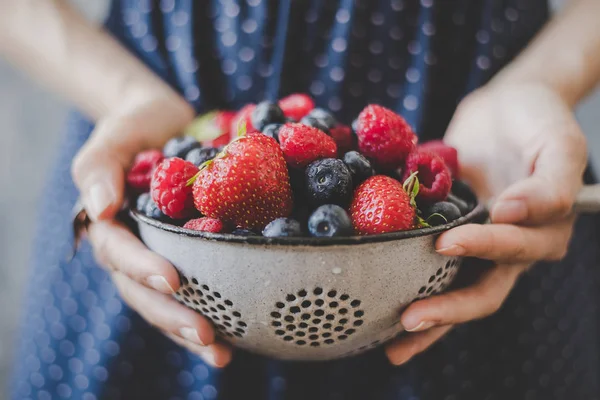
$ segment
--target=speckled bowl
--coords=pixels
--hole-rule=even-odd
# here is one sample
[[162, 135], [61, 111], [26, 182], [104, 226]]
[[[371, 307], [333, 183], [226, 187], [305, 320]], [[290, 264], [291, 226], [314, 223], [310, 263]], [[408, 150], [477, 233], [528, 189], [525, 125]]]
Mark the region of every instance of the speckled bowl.
[[[270, 357], [297, 360], [327, 360], [357, 354], [384, 343], [394, 337], [403, 330], [399, 320], [401, 310], [413, 301], [442, 291], [451, 283], [461, 263], [461, 259], [439, 255], [434, 249], [434, 241], [441, 232], [465, 223], [483, 223], [488, 217], [483, 206], [477, 204], [469, 214], [449, 224], [431, 228], [362, 237], [332, 238], [280, 238], [246, 237], [193, 231], [156, 221], [134, 211], [130, 213], [138, 225], [140, 236], [147, 246], [173, 263], [180, 273], [183, 285], [176, 295], [177, 299], [212, 320], [222, 338], [241, 348]], [[471, 193], [463, 193], [471, 202], [476, 203]]]

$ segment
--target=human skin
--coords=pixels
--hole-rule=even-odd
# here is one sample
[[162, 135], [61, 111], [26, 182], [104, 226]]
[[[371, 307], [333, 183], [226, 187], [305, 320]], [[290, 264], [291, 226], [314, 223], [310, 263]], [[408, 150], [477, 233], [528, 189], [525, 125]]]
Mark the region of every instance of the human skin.
[[[596, 0], [572, 0], [570, 6], [550, 23], [521, 55], [485, 86], [468, 96], [459, 106], [446, 134], [446, 140], [459, 150], [462, 176], [472, 185], [480, 197], [491, 204], [492, 225], [467, 225], [448, 231], [439, 238], [435, 247], [440, 254], [474, 256], [494, 261], [496, 265], [471, 287], [415, 302], [404, 311], [401, 320], [409, 335], [387, 346], [387, 354], [393, 364], [400, 365], [427, 348], [457, 324], [491, 315], [500, 307], [520, 274], [536, 261], [559, 259], [565, 254], [572, 229], [573, 218], [569, 212], [580, 187], [587, 154], [585, 140], [571, 110], [594, 86], [600, 77], [600, 30], [596, 27], [600, 14], [600, 3]], [[141, 242], [114, 218], [123, 201], [125, 173], [138, 151], [159, 147], [182, 130], [195, 116], [189, 104], [100, 28], [92, 25], [62, 0], [0, 0], [0, 54], [73, 102], [96, 122], [96, 128], [73, 162], [73, 177], [91, 221], [88, 236], [98, 260], [111, 275], [123, 299], [144, 318], [176, 342], [202, 357], [212, 365], [223, 367], [231, 360], [231, 348], [217, 342], [209, 321], [172, 299], [171, 294], [180, 287], [177, 272], [166, 260], [148, 250]]]

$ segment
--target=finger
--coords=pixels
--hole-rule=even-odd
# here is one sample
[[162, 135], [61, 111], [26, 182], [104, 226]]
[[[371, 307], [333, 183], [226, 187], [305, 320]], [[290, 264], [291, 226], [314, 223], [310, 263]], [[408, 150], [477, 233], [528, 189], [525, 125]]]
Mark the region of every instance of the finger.
[[207, 346], [200, 346], [192, 342], [185, 340], [180, 337], [167, 332], [165, 335], [178, 344], [193, 353], [201, 357], [202, 359], [213, 367], [222, 368], [229, 364], [232, 358], [232, 351], [230, 347], [221, 343], [217, 343]]
[[130, 307], [136, 311], [149, 323], [164, 331], [171, 333], [202, 346], [214, 343], [214, 331], [210, 322], [198, 313], [191, 309], [178, 303], [174, 298], [143, 286], [120, 272], [113, 272], [112, 278], [123, 299]]
[[116, 270], [142, 284], [166, 294], [173, 294], [180, 286], [179, 275], [173, 266], [165, 259], [148, 249], [128, 230], [121, 224], [113, 220], [101, 221], [90, 224], [88, 231], [89, 239], [93, 247], [95, 255], [99, 262], [110, 269]]
[[504, 224], [490, 224], [486, 225], [470, 224], [460, 226], [445, 232], [439, 237], [436, 243], [436, 251], [441, 254], [449, 256], [464, 256], [475, 257], [505, 263], [531, 262], [541, 260], [560, 260], [565, 256], [572, 232], [572, 218], [568, 218], [550, 225], [538, 227], [527, 227]]
[[585, 138], [575, 126], [571, 132], [556, 136], [545, 143], [535, 160], [531, 176], [512, 185], [499, 195], [491, 211], [491, 220], [496, 223], [524, 223], [539, 224], [545, 221], [561, 219], [570, 213], [577, 195], [582, 186], [582, 178], [587, 162], [587, 154]]
[[409, 332], [418, 332], [436, 326], [458, 324], [485, 317], [494, 313], [499, 309], [510, 292], [521, 272], [526, 269], [526, 265], [520, 264], [516, 265], [500, 265], [484, 272], [477, 283], [468, 287], [443, 294], [429, 297], [412, 303], [401, 315], [402, 326]]
[[452, 326], [442, 326], [438, 327], [432, 328], [423, 332], [406, 334], [406, 336], [396, 340], [385, 347], [386, 354], [390, 362], [395, 365], [401, 365], [407, 362], [413, 357], [419, 353], [423, 352], [452, 329]]

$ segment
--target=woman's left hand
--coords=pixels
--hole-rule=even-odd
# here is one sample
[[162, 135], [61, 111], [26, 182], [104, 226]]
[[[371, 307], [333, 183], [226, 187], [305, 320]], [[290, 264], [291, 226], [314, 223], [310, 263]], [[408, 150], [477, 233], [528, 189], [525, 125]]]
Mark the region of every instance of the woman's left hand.
[[462, 178], [472, 186], [479, 198], [490, 205], [491, 225], [466, 224], [443, 233], [436, 242], [436, 251], [442, 255], [475, 257], [493, 261], [495, 267], [484, 271], [474, 285], [414, 302], [402, 313], [401, 322], [408, 334], [387, 346], [386, 352], [390, 361], [397, 365], [403, 364], [445, 335], [454, 325], [489, 316], [499, 309], [520, 275], [535, 262], [542, 260], [559, 260], [565, 256], [572, 232], [574, 218], [571, 212], [574, 201], [582, 185], [582, 177], [587, 161], [586, 141], [567, 103], [553, 91], [543, 85], [493, 82], [466, 97], [458, 108], [448, 129], [445, 140], [458, 149]]

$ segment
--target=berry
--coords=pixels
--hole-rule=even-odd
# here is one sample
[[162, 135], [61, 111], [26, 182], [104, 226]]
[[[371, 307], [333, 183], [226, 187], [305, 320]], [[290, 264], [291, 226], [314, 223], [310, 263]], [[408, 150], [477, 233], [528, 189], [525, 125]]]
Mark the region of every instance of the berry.
[[328, 204], [321, 206], [315, 210], [308, 220], [308, 230], [312, 236], [321, 237], [331, 237], [352, 236], [354, 233], [352, 222], [346, 211], [339, 206]]
[[314, 161], [324, 158], [334, 158], [337, 154], [337, 147], [333, 139], [318, 129], [300, 124], [286, 124], [279, 129], [279, 139], [284, 156], [289, 165], [296, 168], [302, 168]]
[[231, 232], [233, 235], [240, 236], [256, 236], [258, 235], [254, 232], [250, 230], [244, 229], [236, 229]]
[[220, 220], [206, 217], [194, 219], [187, 221], [182, 228], [199, 231], [204, 231], [208, 232], [217, 233], [223, 232], [224, 228], [223, 224]]
[[461, 215], [465, 215], [469, 213], [471, 210], [471, 206], [465, 201], [461, 199], [455, 195], [451, 193], [449, 193], [447, 197], [446, 201], [450, 202], [457, 206], [460, 211]]
[[223, 156], [216, 158], [199, 173], [193, 185], [193, 191], [195, 206], [205, 216], [219, 219], [225, 223], [230, 223], [235, 227], [247, 229], [262, 229], [271, 221], [280, 217], [286, 217], [291, 214], [293, 203], [287, 167], [281, 150], [275, 140], [260, 133], [253, 132], [239, 138], [228, 145], [224, 150]]
[[355, 118], [351, 124], [351, 128], [353, 132], [354, 135], [356, 135], [356, 133], [358, 130], [358, 118]]
[[327, 127], [328, 131], [332, 129], [338, 124], [334, 116], [329, 112], [321, 108], [314, 108], [308, 115], [319, 120], [323, 125]]
[[344, 156], [343, 160], [346, 165], [352, 176], [352, 181], [355, 188], [365, 180], [375, 174], [374, 170], [371, 165], [371, 164], [363, 155], [356, 151], [348, 151]]
[[145, 205], [143, 209], [138, 210], [148, 217], [157, 220], [165, 222], [171, 221], [171, 219], [161, 211], [151, 197], [150, 197]]
[[353, 225], [358, 234], [365, 235], [378, 234], [413, 229], [414, 221], [416, 214], [415, 210], [411, 204], [411, 199], [403, 188], [401, 183], [394, 179], [383, 175], [376, 175], [366, 180], [356, 189], [350, 209]]
[[442, 158], [446, 164], [450, 171], [453, 178], [458, 177], [459, 170], [458, 155], [457, 150], [453, 147], [446, 144], [441, 140], [434, 140], [422, 144], [418, 146], [417, 150], [422, 151], [430, 152], [435, 154]]
[[299, 123], [310, 127], [313, 127], [327, 134], [329, 134], [329, 128], [325, 125], [324, 121], [310, 115], [307, 115], [301, 119]]
[[163, 149], [163, 154], [165, 158], [176, 157], [180, 158], [185, 159], [187, 153], [193, 149], [201, 147], [201, 144], [194, 137], [190, 136], [181, 136], [170, 139], [165, 145]]
[[226, 145], [231, 141], [231, 137], [229, 132], [218, 137], [211, 142], [212, 147], [221, 147]]
[[152, 174], [157, 165], [163, 160], [163, 155], [161, 151], [157, 150], [149, 150], [139, 153], [134, 159], [132, 167], [129, 170], [126, 178], [128, 186], [138, 191], [149, 191]]
[[279, 101], [279, 105], [285, 116], [294, 120], [298, 121], [308, 114], [312, 110], [314, 109], [314, 102], [307, 94], [292, 94], [288, 96], [283, 98]]
[[278, 138], [279, 131], [282, 125], [284, 124], [280, 124], [276, 123], [278, 124], [270, 124], [264, 127], [262, 131], [263, 134], [270, 137], [274, 138], [275, 140], [279, 142], [279, 136]]
[[282, 111], [277, 104], [267, 101], [263, 101], [256, 106], [251, 115], [251, 119], [253, 127], [261, 132], [266, 125], [277, 123], [285, 123], [285, 117]]
[[232, 123], [237, 114], [235, 111], [218, 111], [215, 117], [215, 124], [220, 131], [221, 131], [223, 135], [228, 134], [226, 135], [230, 135]]
[[262, 232], [263, 236], [268, 237], [292, 237], [303, 236], [301, 225], [298, 221], [288, 218], [279, 218], [272, 221], [266, 226]]
[[151, 195], [153, 200], [161, 211], [168, 216], [175, 219], [185, 218], [191, 216], [195, 213], [191, 186], [187, 186], [187, 182], [198, 172], [198, 168], [193, 164], [180, 158], [175, 157], [163, 160], [154, 171], [151, 184]]
[[410, 126], [403, 118], [392, 111], [378, 105], [368, 105], [359, 115], [357, 123], [357, 133], [360, 151], [367, 157], [374, 161], [379, 168], [389, 170], [397, 168], [401, 166], [409, 153], [414, 149], [417, 138]]
[[341, 155], [355, 148], [355, 138], [350, 127], [346, 125], [338, 125], [328, 131], [330, 135], [334, 140], [338, 148], [338, 151]]
[[136, 203], [136, 210], [142, 213], [146, 206], [146, 205], [151, 198], [149, 193], [145, 192], [147, 193], [143, 193], [137, 198]]
[[299, 121], [295, 119], [290, 117], [286, 117], [285, 119], [285, 123], [295, 123]]
[[186, 156], [186, 160], [199, 167], [206, 161], [214, 159], [216, 155], [220, 152], [221, 149], [215, 148], [209, 147], [211, 148], [197, 148], [190, 151]]
[[446, 201], [442, 201], [434, 204], [427, 210], [425, 219], [427, 223], [434, 226], [448, 223], [454, 221], [462, 216], [460, 209], [454, 204]]
[[246, 130], [247, 132], [251, 132], [255, 130], [252, 124], [251, 117], [256, 105], [252, 103], [246, 105], [236, 113], [235, 117], [232, 119], [231, 124], [230, 131], [232, 135], [236, 135], [238, 130], [238, 125], [245, 122]]
[[350, 172], [342, 160], [331, 158], [328, 158], [312, 162], [305, 171], [308, 200], [314, 207], [326, 204], [334, 204], [345, 207], [350, 203], [352, 196], [352, 177]]
[[432, 153], [420, 151], [416, 151], [407, 156], [403, 175], [403, 179], [407, 179], [413, 172], [418, 172], [417, 177], [419, 181], [420, 185], [417, 199], [426, 203], [433, 203], [445, 200], [451, 188], [452, 184], [451, 174], [448, 168], [442, 159], [438, 156]]

